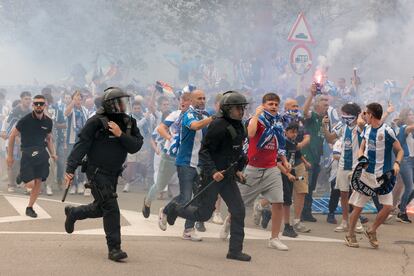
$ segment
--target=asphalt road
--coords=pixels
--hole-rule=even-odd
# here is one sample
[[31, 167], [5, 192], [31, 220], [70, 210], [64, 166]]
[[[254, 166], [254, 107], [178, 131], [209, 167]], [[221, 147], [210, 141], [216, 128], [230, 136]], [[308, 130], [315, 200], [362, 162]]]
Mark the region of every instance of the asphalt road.
[[[326, 217], [317, 215], [318, 222], [306, 224], [312, 229], [311, 233], [300, 236], [296, 239], [284, 239], [290, 250], [284, 253], [267, 247], [267, 240], [270, 234], [269, 230], [263, 230], [253, 224], [249, 208], [246, 217], [246, 238], [243, 251], [252, 255], [252, 262], [248, 263], [227, 260], [225, 257], [229, 243], [221, 240], [217, 237], [221, 226], [206, 223], [207, 232], [199, 234], [205, 239], [201, 242], [185, 241], [181, 239], [183, 224], [181, 220], [164, 232], [157, 227], [157, 210], [167, 201], [157, 201], [153, 204], [151, 218], [144, 220], [140, 211], [144, 196], [144, 192], [128, 193], [120, 193], [119, 200], [121, 209], [123, 230], [122, 247], [130, 255], [125, 263], [115, 263], [107, 259], [107, 252], [101, 219], [88, 220], [77, 222], [75, 232], [70, 235], [64, 232], [64, 204], [60, 202], [61, 192], [49, 197], [42, 194], [35, 209], [39, 214], [39, 219], [29, 219], [23, 215], [27, 197], [21, 193], [8, 194], [2, 185], [0, 196], [0, 261], [0, 275], [184, 275], [369, 275], [414, 275], [414, 262], [411, 258], [414, 254], [414, 236], [413, 225], [404, 225], [398, 222], [382, 226], [378, 233], [380, 249], [372, 249], [365, 237], [359, 234], [360, 248], [356, 249], [346, 247], [343, 242], [344, 233], [334, 233], [335, 226], [326, 223]], [[90, 202], [91, 198], [71, 194], [66, 201], [80, 204]], [[368, 215], [372, 222], [373, 215]]]

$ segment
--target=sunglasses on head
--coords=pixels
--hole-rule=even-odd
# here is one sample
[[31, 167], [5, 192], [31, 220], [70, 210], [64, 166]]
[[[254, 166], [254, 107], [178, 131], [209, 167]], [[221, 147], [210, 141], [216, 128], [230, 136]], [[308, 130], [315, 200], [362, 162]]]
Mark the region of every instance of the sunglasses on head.
[[33, 105], [36, 106], [44, 106], [45, 104], [45, 102], [33, 102]]

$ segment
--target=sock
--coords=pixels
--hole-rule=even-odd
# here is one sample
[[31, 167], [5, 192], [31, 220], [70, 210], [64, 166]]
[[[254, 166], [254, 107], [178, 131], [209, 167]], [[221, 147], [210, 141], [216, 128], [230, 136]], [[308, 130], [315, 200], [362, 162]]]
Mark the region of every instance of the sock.
[[300, 221], [300, 219], [294, 219], [293, 222], [295, 224], [299, 223]]

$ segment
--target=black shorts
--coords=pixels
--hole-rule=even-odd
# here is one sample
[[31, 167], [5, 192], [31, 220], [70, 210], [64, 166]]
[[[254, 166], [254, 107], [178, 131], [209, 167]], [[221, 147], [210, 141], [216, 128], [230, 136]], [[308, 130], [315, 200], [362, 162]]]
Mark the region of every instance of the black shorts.
[[32, 157], [31, 153], [27, 153], [23, 152], [22, 157], [20, 163], [20, 175], [21, 179], [25, 184], [35, 179], [41, 179], [42, 181], [46, 180], [49, 174], [49, 154], [45, 151], [40, 151], [37, 156]]
[[290, 181], [289, 181], [288, 177], [283, 174], [282, 173], [283, 189], [283, 196], [284, 206], [291, 206], [292, 204], [293, 186], [294, 184]]

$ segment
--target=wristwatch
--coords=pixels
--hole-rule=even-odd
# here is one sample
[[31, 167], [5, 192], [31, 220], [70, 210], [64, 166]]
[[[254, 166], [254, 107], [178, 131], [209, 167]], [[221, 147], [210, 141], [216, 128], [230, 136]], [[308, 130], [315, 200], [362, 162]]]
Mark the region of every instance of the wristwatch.
[[395, 163], [396, 163], [400, 166], [401, 166], [400, 161], [396, 160], [395, 159]]

